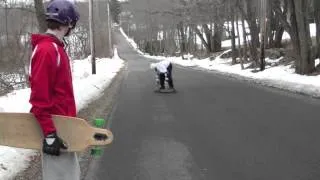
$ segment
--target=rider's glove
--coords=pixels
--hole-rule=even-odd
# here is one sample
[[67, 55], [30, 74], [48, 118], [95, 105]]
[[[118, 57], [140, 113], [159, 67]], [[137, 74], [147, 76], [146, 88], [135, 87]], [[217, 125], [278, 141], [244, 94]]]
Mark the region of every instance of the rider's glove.
[[67, 149], [68, 147], [66, 143], [55, 133], [51, 133], [44, 138], [43, 143], [43, 152], [47, 154], [52, 155], [59, 156], [60, 154], [60, 150], [63, 149]]

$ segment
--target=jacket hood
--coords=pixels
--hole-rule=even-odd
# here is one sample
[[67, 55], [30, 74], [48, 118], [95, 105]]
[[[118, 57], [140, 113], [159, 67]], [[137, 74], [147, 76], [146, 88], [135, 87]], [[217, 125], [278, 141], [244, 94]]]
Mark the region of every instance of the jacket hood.
[[32, 49], [34, 49], [36, 45], [37, 45], [42, 42], [53, 42], [57, 44], [59, 46], [65, 47], [64, 46], [63, 42], [61, 42], [58, 38], [53, 35], [47, 34], [33, 34], [32, 33], [31, 38]]

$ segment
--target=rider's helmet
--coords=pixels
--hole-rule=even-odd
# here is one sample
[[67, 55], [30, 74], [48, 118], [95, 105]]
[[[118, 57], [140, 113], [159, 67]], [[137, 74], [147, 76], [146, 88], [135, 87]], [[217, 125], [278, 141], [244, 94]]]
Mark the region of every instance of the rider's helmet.
[[69, 0], [52, 0], [48, 5], [46, 11], [46, 20], [52, 20], [68, 26], [72, 28], [74, 28], [76, 24], [80, 17], [78, 12], [76, 8], [74, 3]]

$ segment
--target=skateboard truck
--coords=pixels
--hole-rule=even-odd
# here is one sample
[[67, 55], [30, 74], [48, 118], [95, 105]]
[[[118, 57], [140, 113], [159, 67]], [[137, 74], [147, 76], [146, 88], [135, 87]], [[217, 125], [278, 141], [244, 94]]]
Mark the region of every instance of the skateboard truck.
[[[101, 157], [103, 153], [103, 149], [101, 147], [95, 146], [95, 147], [91, 149], [91, 155], [95, 157]], [[98, 128], [103, 128], [105, 126], [106, 122], [104, 119], [98, 118], [94, 120], [94, 126]], [[94, 134], [94, 139], [98, 140], [99, 141], [104, 141], [108, 139], [108, 136], [104, 134], [99, 133], [95, 133], [97, 134]]]

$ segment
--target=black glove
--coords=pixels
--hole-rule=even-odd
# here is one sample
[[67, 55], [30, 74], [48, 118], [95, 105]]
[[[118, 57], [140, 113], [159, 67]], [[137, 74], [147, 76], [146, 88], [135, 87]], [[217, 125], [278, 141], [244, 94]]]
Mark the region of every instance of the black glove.
[[66, 149], [68, 148], [66, 143], [55, 133], [51, 133], [44, 138], [43, 143], [43, 152], [47, 154], [52, 155], [59, 156], [60, 154], [60, 149]]

